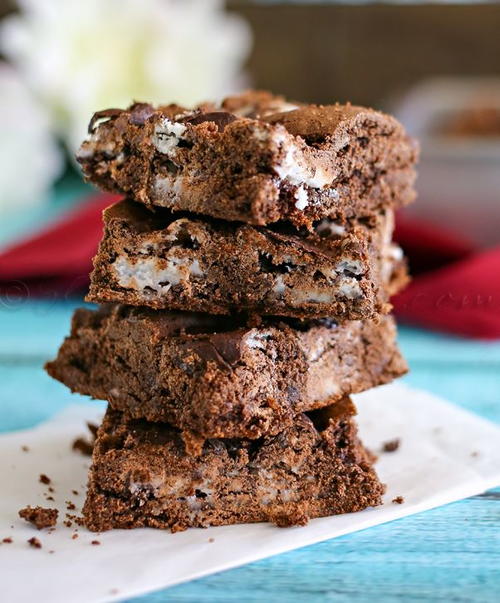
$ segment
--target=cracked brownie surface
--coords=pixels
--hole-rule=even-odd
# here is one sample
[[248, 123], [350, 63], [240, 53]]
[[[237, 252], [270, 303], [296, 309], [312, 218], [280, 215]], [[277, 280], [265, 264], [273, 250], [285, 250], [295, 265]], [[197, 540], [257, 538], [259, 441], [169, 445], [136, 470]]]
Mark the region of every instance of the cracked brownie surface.
[[62, 345], [56, 359], [46, 365], [49, 374], [69, 387], [72, 391], [108, 401], [111, 407], [135, 418], [166, 422], [199, 438], [220, 437], [258, 438], [265, 434], [275, 434], [292, 424], [297, 413], [329, 405], [347, 394], [359, 392], [390, 381], [406, 372], [407, 367], [397, 347], [395, 323], [392, 317], [386, 316], [379, 321], [352, 321], [339, 325], [330, 319], [307, 321], [277, 318], [261, 319], [254, 324], [243, 316], [212, 316], [201, 314], [160, 311], [109, 304], [97, 310], [80, 309], [75, 312], [71, 333]]
[[120, 412], [109, 409], [99, 430], [93, 456], [86, 502], [83, 511], [85, 523], [90, 530], [99, 531], [116, 528], [154, 527], [177, 531], [192, 527], [204, 527], [229, 524], [269, 521], [281, 526], [304, 525], [310, 518], [359, 511], [367, 507], [379, 505], [384, 489], [372, 466], [372, 459], [358, 439], [354, 419], [355, 409], [348, 397], [331, 407], [297, 416], [293, 425], [284, 429], [277, 435], [263, 437], [257, 440], [239, 439], [206, 439], [198, 456], [188, 454], [182, 437], [178, 430], [167, 424], [128, 419]]
[[400, 123], [392, 117], [371, 109], [349, 105], [296, 105], [267, 93], [248, 93], [224, 100], [220, 105], [206, 104], [190, 109], [174, 105], [156, 107], [138, 102], [126, 110], [110, 109], [95, 114], [89, 126], [89, 135], [76, 155], [87, 179], [105, 190], [122, 193], [148, 205], [168, 207], [177, 211], [189, 211], [227, 220], [264, 226], [284, 219], [297, 225], [310, 227], [314, 221], [324, 218], [341, 219], [371, 215], [381, 208], [402, 206], [414, 200], [415, 163], [418, 153], [417, 145], [406, 133]]

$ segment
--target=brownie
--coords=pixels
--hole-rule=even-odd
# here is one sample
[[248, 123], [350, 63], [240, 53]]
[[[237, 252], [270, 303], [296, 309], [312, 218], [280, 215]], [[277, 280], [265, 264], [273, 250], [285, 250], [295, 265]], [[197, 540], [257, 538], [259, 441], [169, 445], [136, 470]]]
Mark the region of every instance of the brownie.
[[364, 449], [358, 437], [353, 415], [356, 408], [347, 398], [327, 408], [296, 416], [295, 422], [274, 436], [265, 436], [257, 440], [241, 439], [210, 439], [205, 441], [200, 456], [195, 457], [187, 453], [183, 439], [178, 430], [166, 423], [155, 423], [127, 418], [123, 413], [108, 409], [97, 438], [83, 513], [85, 525], [94, 532], [115, 528], [153, 527], [178, 531], [186, 528], [269, 521], [281, 526], [304, 525], [311, 518], [353, 512], [381, 504], [384, 490], [372, 466], [373, 457]]
[[225, 314], [247, 311], [263, 314], [302, 317], [334, 317], [338, 320], [370, 318], [389, 310], [388, 297], [404, 280], [405, 268], [402, 251], [391, 243], [393, 220], [391, 211], [384, 212], [369, 221], [354, 220], [342, 226], [325, 218], [317, 224], [313, 233], [307, 231], [299, 232], [283, 224], [272, 229], [188, 216], [179, 217], [168, 210], [152, 212], [139, 203], [123, 201], [104, 211], [105, 231], [94, 266], [88, 300], [98, 302], [117, 302], [148, 307]]
[[153, 310], [110, 304], [96, 310], [80, 309], [75, 312], [70, 336], [63, 343], [56, 359], [46, 366], [48, 373], [69, 387], [72, 391], [108, 401], [111, 407], [132, 417], [167, 423], [203, 438], [234, 437], [258, 438], [265, 434], [276, 434], [291, 423], [297, 413], [325, 406], [351, 393], [359, 392], [390, 381], [406, 372], [407, 367], [397, 347], [395, 322], [389, 315], [378, 321], [353, 321], [338, 325], [330, 319], [305, 321], [271, 318], [255, 323], [242, 316], [229, 317]]
[[308, 226], [321, 218], [365, 217], [382, 208], [405, 205], [414, 199], [415, 164], [418, 152], [417, 146], [396, 119], [377, 111], [348, 104], [295, 106], [269, 94], [248, 94], [227, 99], [219, 106], [206, 104], [193, 109], [172, 105], [154, 107], [145, 103], [134, 104], [128, 110], [109, 109], [95, 114], [89, 126], [89, 135], [76, 155], [86, 178], [105, 190], [121, 193], [145, 204], [198, 213], [226, 220], [265, 225], [282, 220]]

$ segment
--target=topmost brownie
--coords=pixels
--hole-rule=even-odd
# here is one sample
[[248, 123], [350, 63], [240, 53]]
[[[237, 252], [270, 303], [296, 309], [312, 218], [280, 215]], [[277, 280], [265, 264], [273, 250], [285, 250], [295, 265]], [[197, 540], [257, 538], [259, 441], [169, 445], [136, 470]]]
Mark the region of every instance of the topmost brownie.
[[250, 92], [224, 100], [220, 105], [204, 104], [192, 110], [176, 105], [155, 107], [138, 102], [126, 110], [110, 109], [96, 113], [89, 124], [89, 135], [80, 148], [77, 158], [87, 179], [106, 190], [123, 194], [149, 205], [199, 213], [222, 219], [264, 226], [280, 220], [292, 221], [296, 226], [310, 226], [313, 221], [327, 217], [336, 219], [367, 216], [384, 207], [396, 207], [411, 202], [414, 197], [415, 164], [418, 152], [417, 146], [395, 118], [370, 109], [349, 105], [294, 105], [268, 93]]

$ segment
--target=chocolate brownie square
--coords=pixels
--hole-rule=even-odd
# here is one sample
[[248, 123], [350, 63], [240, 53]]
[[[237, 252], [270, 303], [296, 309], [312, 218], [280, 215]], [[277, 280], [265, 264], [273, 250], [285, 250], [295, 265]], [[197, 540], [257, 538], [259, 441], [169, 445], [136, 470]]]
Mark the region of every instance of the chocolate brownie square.
[[418, 153], [417, 146], [394, 117], [370, 109], [351, 105], [294, 105], [268, 93], [248, 93], [227, 99], [219, 105], [205, 104], [193, 109], [172, 105], [154, 107], [148, 104], [134, 104], [128, 110], [109, 109], [95, 114], [90, 123], [88, 136], [76, 155], [86, 178], [105, 190], [121, 193], [145, 204], [198, 213], [226, 220], [264, 226], [284, 219], [305, 227], [322, 218], [340, 219], [371, 215], [379, 209], [404, 205], [414, 200], [415, 163]]
[[116, 528], [151, 527], [178, 531], [186, 528], [269, 521], [281, 526], [304, 525], [310, 518], [353, 512], [380, 504], [384, 489], [372, 466], [372, 458], [359, 441], [352, 415], [356, 412], [353, 403], [347, 398], [327, 408], [297, 416], [293, 424], [274, 436], [265, 436], [257, 440], [241, 439], [207, 439], [198, 457], [188, 454], [181, 433], [171, 425], [127, 418], [123, 413], [109, 409], [99, 430], [93, 456], [86, 502], [83, 511], [85, 524], [90, 530], [101, 531]]
[[147, 307], [224, 314], [246, 311], [262, 314], [301, 317], [333, 317], [339, 320], [353, 320], [373, 317], [390, 309], [388, 300], [406, 281], [406, 266], [401, 249], [392, 244], [393, 210], [384, 210], [369, 220], [351, 220], [342, 225], [327, 219], [316, 224], [312, 232], [300, 232], [283, 224], [265, 228], [186, 215], [181, 217], [166, 210], [152, 212], [139, 203], [123, 201], [110, 207], [104, 212], [105, 232], [94, 264], [88, 300], [96, 302], [117, 302]]
[[97, 310], [80, 309], [75, 312], [70, 336], [63, 343], [56, 359], [46, 365], [49, 374], [68, 386], [72, 391], [108, 401], [111, 407], [132, 417], [168, 423], [179, 429], [195, 433], [202, 438], [237, 437], [258, 438], [266, 434], [276, 434], [291, 424], [298, 413], [326, 406], [348, 394], [362, 391], [390, 381], [406, 372], [407, 367], [397, 347], [395, 323], [389, 315], [378, 321], [351, 321], [340, 325], [329, 319], [305, 321], [268, 318], [254, 324], [242, 315], [229, 317], [152, 310], [110, 304]]

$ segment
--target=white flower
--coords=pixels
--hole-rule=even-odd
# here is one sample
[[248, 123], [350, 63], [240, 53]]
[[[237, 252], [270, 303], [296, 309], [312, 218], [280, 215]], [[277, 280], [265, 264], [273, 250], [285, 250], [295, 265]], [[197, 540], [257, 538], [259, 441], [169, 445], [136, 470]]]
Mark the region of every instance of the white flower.
[[44, 195], [62, 169], [62, 157], [50, 132], [50, 123], [45, 111], [38, 105], [32, 94], [12, 68], [0, 62], [0, 215], [43, 202]]
[[55, 125], [72, 151], [78, 146], [85, 134], [86, 126], [93, 111], [111, 107], [124, 108], [134, 100], [158, 103], [177, 102], [188, 105], [210, 98], [217, 98], [238, 88], [241, 64], [249, 49], [250, 35], [246, 23], [237, 17], [226, 13], [220, 0], [19, 0], [21, 14], [7, 18], [0, 31], [0, 46], [6, 56], [22, 71], [30, 85], [49, 107]]

